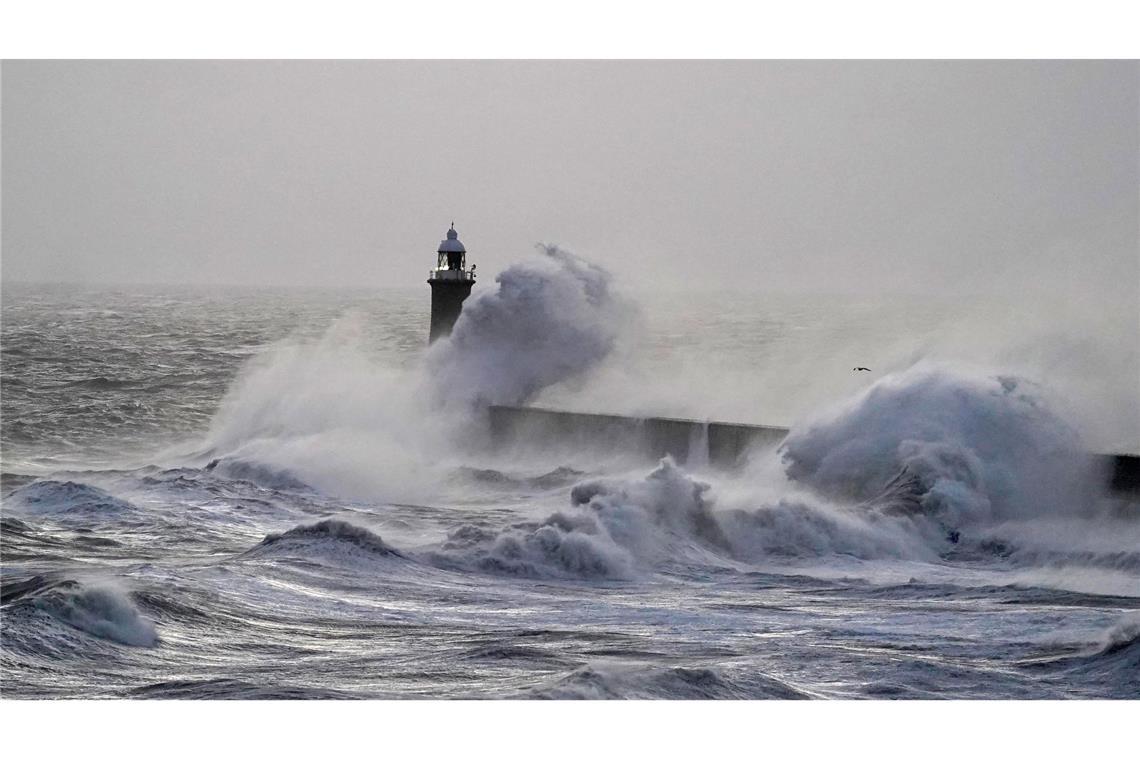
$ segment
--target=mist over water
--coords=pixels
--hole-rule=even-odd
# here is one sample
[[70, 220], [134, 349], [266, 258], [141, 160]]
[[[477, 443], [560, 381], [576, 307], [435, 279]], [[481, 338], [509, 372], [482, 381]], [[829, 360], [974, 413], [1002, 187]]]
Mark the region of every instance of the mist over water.
[[[999, 361], [1003, 352], [952, 351], [966, 316], [959, 303], [865, 303], [804, 298], [637, 298], [600, 267], [555, 246], [545, 246], [474, 290], [451, 337], [426, 348], [428, 293], [267, 292], [240, 295], [5, 287], [3, 322], [5, 696], [326, 697], [981, 697], [1136, 696], [1140, 651], [1133, 618], [1140, 607], [1140, 517], [1134, 496], [1107, 493], [1086, 452], [1135, 434], [1114, 392], [1128, 381], [1105, 371], [1074, 395], [1070, 380], [1048, 385], [1050, 364]], [[536, 438], [505, 452], [490, 446], [484, 409], [494, 402], [793, 424], [781, 447], [751, 451], [743, 468], [730, 472]], [[93, 657], [109, 662], [100, 674], [83, 675]]]

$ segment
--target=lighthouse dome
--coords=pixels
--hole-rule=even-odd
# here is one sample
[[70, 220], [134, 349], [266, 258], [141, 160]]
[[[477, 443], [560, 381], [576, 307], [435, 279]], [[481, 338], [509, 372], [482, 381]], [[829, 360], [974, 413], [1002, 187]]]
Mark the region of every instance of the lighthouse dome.
[[458, 236], [456, 231], [453, 227], [447, 231], [446, 239], [442, 241], [438, 250], [439, 253], [465, 253], [465, 248], [462, 243], [458, 240]]

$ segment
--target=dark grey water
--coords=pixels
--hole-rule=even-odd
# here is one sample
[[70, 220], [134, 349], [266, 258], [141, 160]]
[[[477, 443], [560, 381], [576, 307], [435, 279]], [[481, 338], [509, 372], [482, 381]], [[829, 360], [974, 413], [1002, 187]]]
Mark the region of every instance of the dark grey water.
[[[843, 377], [852, 410], [799, 429], [792, 460], [759, 450], [744, 471], [728, 474], [536, 441], [524, 450], [492, 451], [478, 433], [479, 411], [451, 405], [438, 389], [462, 346], [426, 354], [426, 292], [128, 290], [5, 285], [2, 317], [2, 688], [4, 697], [252, 698], [487, 697], [809, 698], [1140, 697], [1140, 527], [1134, 501], [1103, 494], [1079, 478], [1042, 494], [1032, 460], [1069, 433], [1064, 425], [1024, 404], [1032, 391], [926, 371], [886, 380]], [[948, 317], [933, 309], [900, 321], [908, 306], [814, 305], [810, 300], [757, 303], [723, 320], [712, 301], [644, 307], [634, 348], [616, 345], [591, 374], [554, 382], [539, 397], [562, 405], [712, 414], [780, 423], [825, 391], [751, 386], [769, 357], [840, 345], [865, 330], [922, 335]], [[507, 351], [479, 371], [505, 388], [525, 362]], [[526, 344], [516, 320], [491, 324], [480, 347]], [[570, 330], [551, 361], [583, 356], [593, 337]], [[884, 489], [902, 461], [915, 479], [904, 491]]]

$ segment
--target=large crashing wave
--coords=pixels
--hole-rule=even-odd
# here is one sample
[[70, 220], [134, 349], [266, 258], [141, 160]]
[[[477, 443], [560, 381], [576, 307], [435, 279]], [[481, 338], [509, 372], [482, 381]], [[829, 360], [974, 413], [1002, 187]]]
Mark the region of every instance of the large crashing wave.
[[336, 323], [317, 341], [278, 343], [248, 363], [228, 392], [214, 420], [208, 448], [219, 473], [237, 470], [276, 473], [274, 482], [301, 483], [341, 495], [409, 501], [433, 499], [440, 466], [480, 430], [478, 409], [490, 403], [522, 403], [552, 384], [581, 377], [610, 354], [631, 322], [633, 308], [614, 294], [608, 272], [557, 247], [546, 246], [541, 257], [513, 265], [497, 277], [497, 286], [469, 298], [450, 338], [435, 342], [421, 364], [405, 372], [383, 366], [370, 357], [360, 319], [349, 315]]
[[1039, 388], [1025, 380], [1007, 376], [976, 376], [940, 368], [920, 366], [882, 379], [858, 397], [826, 411], [809, 423], [792, 430], [782, 447], [787, 476], [829, 497], [840, 499], [871, 499], [902, 473], [916, 485], [919, 510], [952, 525], [996, 519], [1015, 519], [1057, 514], [1078, 514], [1089, 508], [1089, 500], [1095, 492], [1091, 458], [1084, 454], [1077, 432], [1050, 410]]
[[609, 272], [556, 246], [540, 246], [542, 258], [514, 264], [496, 277], [497, 288], [477, 294], [466, 302], [450, 338], [435, 343], [425, 363], [436, 397], [445, 402], [473, 405], [524, 403], [549, 386], [582, 375], [597, 366], [613, 351], [634, 310], [613, 291]]

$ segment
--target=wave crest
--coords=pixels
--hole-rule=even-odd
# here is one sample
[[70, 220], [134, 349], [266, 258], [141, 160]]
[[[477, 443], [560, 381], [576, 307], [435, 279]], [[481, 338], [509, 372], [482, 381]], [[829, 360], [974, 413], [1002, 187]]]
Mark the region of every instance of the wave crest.
[[1130, 650], [1140, 653], [1140, 612], [1126, 617], [1106, 631], [1105, 635], [1096, 653], [1098, 655], [1112, 655]]
[[52, 581], [37, 576], [28, 582], [15, 606], [40, 611], [69, 626], [100, 638], [135, 647], [155, 647], [159, 640], [154, 624], [143, 616], [126, 591], [106, 581], [86, 583], [74, 580]]
[[322, 558], [327, 559], [346, 552], [355, 555], [363, 555], [375, 557], [403, 557], [401, 553], [387, 544], [380, 536], [366, 528], [338, 519], [325, 519], [313, 524], [300, 525], [281, 533], [270, 534], [244, 554], [248, 556], [259, 556], [283, 554], [308, 559]]
[[598, 479], [577, 484], [570, 490], [571, 509], [554, 513], [541, 522], [522, 522], [496, 533], [474, 525], [463, 525], [452, 532], [433, 558], [446, 566], [466, 566], [489, 572], [536, 577], [564, 577], [625, 580], [635, 577], [639, 569], [655, 568], [660, 563], [692, 556], [708, 557], [709, 547], [727, 548], [728, 542], [712, 513], [712, 505], [708, 497], [709, 485], [692, 479], [667, 456], [643, 479]]
[[496, 533], [470, 525], [464, 525], [452, 531], [440, 549], [428, 558], [444, 568], [467, 567], [490, 573], [536, 578], [631, 579], [634, 574], [632, 558], [626, 550], [619, 546], [587, 515], [557, 513], [539, 523], [521, 523]]

